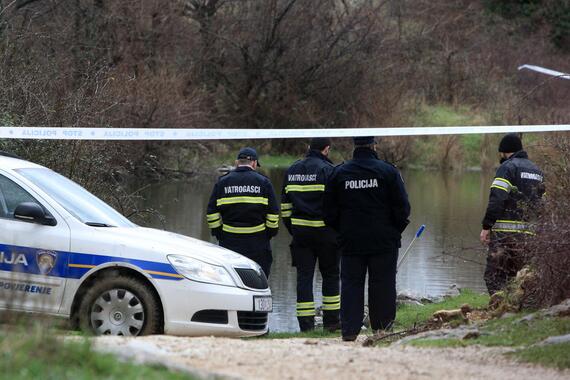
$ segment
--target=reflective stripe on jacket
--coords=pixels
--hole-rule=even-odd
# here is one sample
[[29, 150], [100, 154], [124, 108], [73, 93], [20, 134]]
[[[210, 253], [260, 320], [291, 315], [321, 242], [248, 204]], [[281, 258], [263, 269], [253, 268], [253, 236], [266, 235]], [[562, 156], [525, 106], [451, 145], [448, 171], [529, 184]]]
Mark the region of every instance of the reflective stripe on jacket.
[[329, 159], [318, 151], [314, 150], [310, 150], [307, 154], [305, 159], [295, 162], [287, 171], [285, 175], [281, 196], [281, 216], [284, 223], [290, 231], [292, 225], [312, 228], [325, 227], [322, 206], [325, 185], [334, 168]]
[[528, 157], [526, 151], [519, 151], [503, 162], [498, 169], [490, 187], [489, 203], [482, 224], [484, 229], [491, 229], [496, 232], [506, 232], [534, 234], [529, 222], [534, 219], [542, 203], [542, 197], [545, 191], [543, 173]]
[[225, 247], [224, 242], [231, 241], [231, 248], [242, 254], [253, 253], [259, 250], [269, 250], [268, 240], [278, 232], [279, 208], [271, 182], [268, 178], [249, 167], [241, 166], [221, 177], [215, 185], [211, 194], [206, 217], [209, 227], [214, 235], [220, 240], [220, 244]]

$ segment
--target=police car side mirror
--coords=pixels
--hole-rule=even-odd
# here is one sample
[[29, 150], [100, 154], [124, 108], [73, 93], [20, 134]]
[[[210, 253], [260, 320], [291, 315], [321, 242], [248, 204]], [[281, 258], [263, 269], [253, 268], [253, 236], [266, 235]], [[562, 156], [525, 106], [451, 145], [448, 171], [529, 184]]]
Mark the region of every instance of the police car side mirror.
[[47, 214], [41, 206], [36, 203], [32, 202], [24, 202], [19, 204], [16, 208], [14, 212], [14, 218], [20, 220], [28, 222], [36, 223], [44, 225], [54, 226], [56, 225], [56, 221], [52, 216]]

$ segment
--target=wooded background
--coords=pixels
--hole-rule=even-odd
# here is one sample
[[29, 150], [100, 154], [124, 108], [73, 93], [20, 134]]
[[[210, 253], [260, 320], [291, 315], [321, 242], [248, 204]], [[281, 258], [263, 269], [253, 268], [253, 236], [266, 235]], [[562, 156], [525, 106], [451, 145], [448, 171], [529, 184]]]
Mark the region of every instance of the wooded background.
[[[570, 85], [539, 74], [518, 72], [516, 67], [527, 62], [570, 72], [570, 2], [566, 0], [486, 0], [480, 1], [404, 0], [0, 0], [0, 124], [37, 127], [236, 128], [379, 127], [466, 124], [568, 123]], [[164, 173], [163, 167], [193, 172], [199, 166], [201, 156], [223, 154], [231, 147], [220, 143], [174, 143], [156, 142], [110, 143], [35, 141], [1, 141], [0, 148], [59, 170], [85, 184], [112, 173]], [[403, 166], [412, 161], [444, 168], [476, 163], [486, 167], [495, 162], [494, 143], [487, 136], [468, 141], [456, 136], [433, 138], [385, 139], [381, 150], [386, 158]], [[294, 140], [273, 140], [259, 145], [263, 152], [299, 154], [305, 146]]]

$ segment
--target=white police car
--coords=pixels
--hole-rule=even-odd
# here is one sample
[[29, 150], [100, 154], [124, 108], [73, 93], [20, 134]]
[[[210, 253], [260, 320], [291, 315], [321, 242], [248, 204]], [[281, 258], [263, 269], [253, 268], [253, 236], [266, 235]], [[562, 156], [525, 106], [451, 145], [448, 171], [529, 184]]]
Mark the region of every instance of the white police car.
[[0, 155], [0, 309], [51, 314], [70, 318], [73, 324], [98, 334], [127, 335], [154, 334], [248, 336], [264, 334], [267, 330], [267, 316], [272, 308], [271, 292], [264, 274], [256, 263], [236, 253], [205, 242], [173, 233], [137, 226], [99, 199], [72, 181], [46, 168], [27, 161]]

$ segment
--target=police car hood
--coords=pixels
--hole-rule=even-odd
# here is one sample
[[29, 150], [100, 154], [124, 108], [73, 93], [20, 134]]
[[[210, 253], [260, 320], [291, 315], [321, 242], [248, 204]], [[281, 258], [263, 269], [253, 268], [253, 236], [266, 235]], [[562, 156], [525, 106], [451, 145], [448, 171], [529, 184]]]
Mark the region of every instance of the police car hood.
[[[174, 254], [192, 257], [211, 264], [238, 267], [254, 268], [258, 266], [255, 262], [239, 254], [211, 243], [186, 236], [166, 231], [156, 229], [141, 227], [117, 227], [106, 229], [98, 229], [98, 231], [112, 233], [113, 238], [116, 242], [118, 236], [123, 237], [125, 246], [136, 249], [137, 253], [137, 259], [150, 260], [156, 260], [156, 253], [163, 255], [166, 262], [166, 255]], [[130, 249], [126, 248], [123, 256], [129, 256]], [[134, 244], [138, 248], [133, 247]]]

